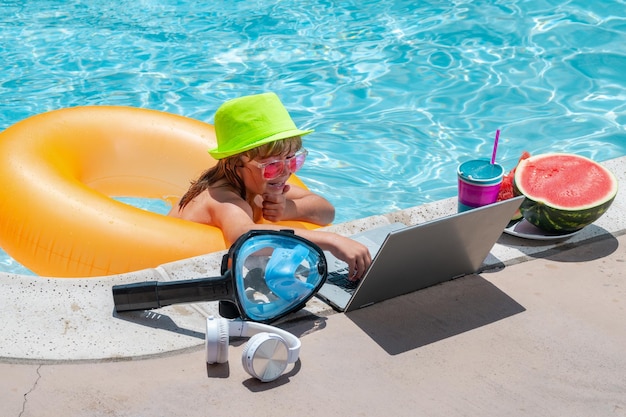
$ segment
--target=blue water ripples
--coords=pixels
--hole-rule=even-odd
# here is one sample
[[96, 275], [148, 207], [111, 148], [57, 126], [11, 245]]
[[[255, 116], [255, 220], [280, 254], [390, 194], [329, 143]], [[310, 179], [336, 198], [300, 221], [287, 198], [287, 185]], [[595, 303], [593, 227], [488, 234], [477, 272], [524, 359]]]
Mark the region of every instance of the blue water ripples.
[[157, 109], [211, 122], [215, 110], [225, 99], [271, 90], [279, 94], [299, 126], [317, 130], [304, 139], [311, 156], [300, 174], [306, 184], [336, 204], [338, 222], [396, 210], [456, 195], [456, 166], [467, 158], [490, 156], [496, 128], [502, 131], [497, 159], [510, 170], [522, 153], [573, 152], [601, 161], [626, 154], [626, 9], [624, 0], [593, 2], [578, 0], [421, 1], [359, 0], [191, 2], [187, 0], [112, 0], [108, 2], [36, 0], [26, 2], [4, 0], [0, 12], [0, 58], [5, 66], [0, 83], [0, 130], [32, 115], [59, 108], [83, 105], [125, 105]]

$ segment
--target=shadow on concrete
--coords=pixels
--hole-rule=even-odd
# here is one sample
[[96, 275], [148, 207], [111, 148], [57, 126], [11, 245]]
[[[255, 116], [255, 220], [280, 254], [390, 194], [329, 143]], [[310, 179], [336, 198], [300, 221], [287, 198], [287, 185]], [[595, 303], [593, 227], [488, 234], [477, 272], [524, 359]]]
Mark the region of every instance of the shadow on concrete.
[[608, 256], [614, 253], [619, 246], [619, 241], [612, 235], [607, 233], [582, 242], [572, 243], [561, 245], [544, 252], [532, 255], [534, 257], [559, 262], [586, 262], [600, 259]]
[[[120, 313], [113, 310], [112, 315], [113, 317], [139, 325], [145, 326], [157, 329], [169, 331], [203, 340], [205, 339], [205, 333], [180, 327], [176, 323], [170, 316], [159, 312], [146, 310], [142, 311], [131, 311]], [[282, 328], [292, 333], [298, 337], [301, 337], [311, 332], [322, 329], [326, 326], [326, 318], [322, 317], [303, 311], [288, 316], [279, 322], [271, 324], [277, 327]], [[235, 337], [230, 339], [230, 343], [236, 345], [245, 343], [246, 338]]]
[[152, 311], [133, 311], [118, 313], [114, 310], [112, 314], [115, 318], [156, 329], [169, 331], [203, 340], [205, 337], [205, 333], [179, 327], [171, 317], [167, 315]]
[[506, 318], [525, 311], [524, 307], [479, 275], [473, 274], [419, 291], [391, 299], [345, 315], [366, 333], [390, 355], [400, 354]]
[[[529, 257], [539, 259], [548, 259], [563, 262], [579, 262], [595, 260], [609, 255], [617, 249], [618, 245], [617, 239], [607, 230], [594, 224], [591, 224], [572, 237], [560, 240], [539, 240], [522, 238], [504, 234], [499, 238], [498, 243], [513, 248], [517, 249]], [[605, 247], [591, 249], [591, 245], [595, 247], [595, 243], [607, 240]], [[574, 255], [567, 254], [568, 250], [579, 249], [583, 249]]]

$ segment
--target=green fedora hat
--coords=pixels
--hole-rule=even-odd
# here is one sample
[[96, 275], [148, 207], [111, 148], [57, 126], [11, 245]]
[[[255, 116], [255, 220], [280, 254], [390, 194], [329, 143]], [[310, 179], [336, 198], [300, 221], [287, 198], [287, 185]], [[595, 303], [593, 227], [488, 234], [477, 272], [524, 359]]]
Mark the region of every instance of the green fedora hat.
[[221, 159], [241, 153], [264, 144], [296, 136], [302, 136], [313, 132], [313, 130], [302, 130], [298, 129], [277, 95], [274, 92], [241, 97], [227, 101], [220, 106], [215, 114], [214, 123], [218, 147], [210, 150], [209, 154], [216, 159]]

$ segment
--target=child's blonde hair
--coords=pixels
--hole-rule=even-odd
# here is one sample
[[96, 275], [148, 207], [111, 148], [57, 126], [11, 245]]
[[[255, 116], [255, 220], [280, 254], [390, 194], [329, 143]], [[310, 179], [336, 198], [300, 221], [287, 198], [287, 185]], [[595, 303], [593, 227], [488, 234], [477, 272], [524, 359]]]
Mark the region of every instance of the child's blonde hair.
[[236, 169], [242, 166], [241, 158], [245, 156], [251, 160], [257, 158], [263, 159], [274, 156], [279, 156], [297, 152], [302, 146], [302, 140], [300, 136], [293, 137], [268, 143], [233, 156], [217, 160], [216, 165], [203, 172], [197, 180], [192, 181], [188, 191], [184, 194], [179, 203], [179, 210], [183, 209], [186, 205], [201, 193], [212, 185], [225, 178], [229, 186], [233, 188], [245, 201], [246, 197], [246, 190], [242, 179], [237, 173]]

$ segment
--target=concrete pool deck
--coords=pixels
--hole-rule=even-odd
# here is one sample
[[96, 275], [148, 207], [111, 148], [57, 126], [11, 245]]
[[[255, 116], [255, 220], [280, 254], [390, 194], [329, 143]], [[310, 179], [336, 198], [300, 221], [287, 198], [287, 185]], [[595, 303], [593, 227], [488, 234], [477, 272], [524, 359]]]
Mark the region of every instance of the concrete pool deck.
[[[80, 280], [0, 275], [3, 341], [0, 347], [0, 399], [6, 416], [132, 416], [271, 415], [469, 415], [492, 416], [511, 415], [626, 416], [626, 281], [624, 244], [626, 227], [626, 157], [604, 163], [621, 180], [618, 195], [610, 210], [598, 221], [572, 237], [561, 241], [534, 241], [503, 234], [486, 261], [484, 271], [347, 314], [338, 314], [314, 298], [304, 310], [278, 325], [302, 337], [300, 361], [277, 381], [265, 385], [250, 378], [241, 367], [242, 341], [231, 341], [229, 366], [207, 367], [204, 361], [204, 317], [215, 312], [214, 303], [172, 306], [149, 313], [113, 314], [111, 285], [151, 279], [177, 279], [217, 275], [221, 253], [203, 256], [125, 275]], [[332, 227], [347, 235], [391, 220], [413, 224], [455, 212], [455, 198]]]

